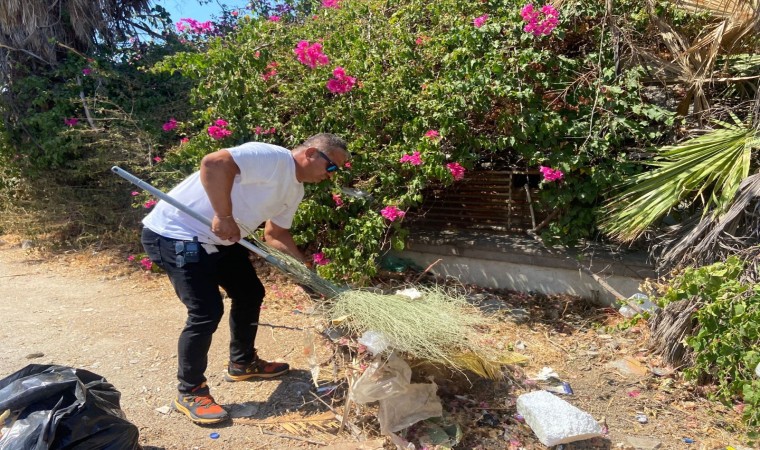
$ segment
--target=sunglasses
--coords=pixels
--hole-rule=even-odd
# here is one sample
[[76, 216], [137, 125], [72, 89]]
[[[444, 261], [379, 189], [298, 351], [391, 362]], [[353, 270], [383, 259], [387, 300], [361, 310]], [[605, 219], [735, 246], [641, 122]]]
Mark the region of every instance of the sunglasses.
[[317, 153], [324, 159], [328, 162], [326, 169], [328, 173], [336, 172], [339, 168], [337, 164], [336, 164], [325, 155], [322, 151], [318, 150], [317, 149]]

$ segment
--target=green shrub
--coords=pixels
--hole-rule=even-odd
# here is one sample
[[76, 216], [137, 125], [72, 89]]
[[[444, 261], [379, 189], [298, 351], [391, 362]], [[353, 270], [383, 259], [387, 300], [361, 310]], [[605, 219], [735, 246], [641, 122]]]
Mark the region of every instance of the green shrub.
[[760, 424], [760, 383], [753, 371], [760, 361], [760, 285], [743, 282], [739, 279], [746, 263], [734, 255], [723, 262], [697, 268], [688, 268], [673, 278], [659, 301], [663, 307], [673, 301], [695, 298], [702, 304], [695, 314], [698, 325], [696, 334], [686, 338], [686, 344], [693, 349], [694, 364], [683, 371], [686, 377], [693, 380], [709, 380], [717, 385], [713, 397], [729, 404], [739, 399], [745, 402], [744, 416], [745, 422], [753, 428]]
[[[663, 128], [673, 123], [673, 115], [643, 100], [639, 69], [615, 75], [609, 32], [603, 24], [604, 2], [565, 2], [560, 13], [561, 25], [548, 36], [537, 37], [523, 31], [522, 4], [511, 0], [470, 3], [448, 0], [439, 2], [370, 0], [361, 2], [343, 1], [338, 9], [315, 7], [313, 13], [286, 12], [279, 23], [249, 16], [241, 19], [236, 32], [206, 42], [202, 51], [181, 53], [168, 57], [154, 69], [162, 73], [179, 73], [198, 82], [192, 94], [197, 109], [193, 118], [181, 125], [186, 132], [198, 134], [168, 158], [166, 168], [187, 174], [208, 152], [254, 139], [292, 147], [316, 132], [332, 132], [345, 136], [354, 155], [351, 168], [340, 175], [335, 183], [309, 189], [294, 229], [298, 243], [316, 242], [333, 263], [318, 269], [325, 277], [357, 281], [375, 273], [375, 259], [390, 247], [402, 248], [405, 235], [403, 222], [386, 220], [378, 213], [390, 204], [408, 212], [421, 202], [421, 190], [430, 185], [456, 183], [446, 164], [456, 163], [470, 169], [485, 161], [497, 166], [554, 167], [566, 173], [563, 182], [544, 183], [542, 209], [563, 211], [544, 233], [548, 240], [572, 243], [594, 233], [594, 208], [613, 184], [634, 169], [627, 161], [626, 149], [647, 147], [661, 138]], [[311, 68], [297, 60], [293, 49], [301, 41], [321, 42], [330, 64]], [[342, 94], [331, 93], [325, 86], [338, 65], [358, 81], [353, 90]], [[217, 142], [209, 138], [205, 130], [219, 117], [229, 121], [233, 136]], [[342, 195], [338, 186], [357, 186], [372, 193], [372, 199], [342, 198], [343, 205], [337, 208], [332, 195]], [[419, 151], [423, 165], [402, 164], [401, 157]], [[474, 18], [489, 15], [483, 26], [475, 27]], [[639, 6], [622, 4], [624, 11], [639, 12]], [[425, 137], [430, 129], [441, 133], [437, 138]], [[255, 130], [275, 129], [275, 133], [259, 134]]]

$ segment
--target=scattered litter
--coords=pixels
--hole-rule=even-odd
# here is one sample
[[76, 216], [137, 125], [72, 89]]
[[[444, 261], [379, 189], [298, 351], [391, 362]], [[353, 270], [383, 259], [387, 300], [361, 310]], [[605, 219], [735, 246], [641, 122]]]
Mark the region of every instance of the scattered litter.
[[422, 297], [422, 293], [418, 290], [415, 288], [406, 288], [408, 289], [399, 290], [395, 291], [395, 294], [407, 297], [413, 300], [415, 300]]
[[212, 439], [218, 439], [220, 437], [219, 433], [213, 432], [208, 436]]
[[644, 424], [648, 423], [648, 419], [646, 415], [642, 414], [637, 414], [636, 417], [636, 419], [639, 423]]
[[628, 396], [632, 398], [636, 398], [640, 396], [641, 394], [641, 392], [635, 389], [628, 392], [627, 393]]
[[543, 367], [538, 373], [537, 375], [533, 377], [533, 380], [542, 381], [547, 381], [553, 379], [560, 380], [559, 376], [553, 368], [547, 367]]
[[574, 393], [572, 389], [572, 388], [568, 382], [563, 382], [559, 385], [547, 388], [545, 389], [548, 391], [564, 395], [573, 395]]
[[304, 336], [304, 342], [303, 353], [307, 358], [312, 379], [315, 387], [318, 387], [318, 383], [320, 368], [320, 366], [317, 360], [316, 351], [316, 345], [313, 332], [306, 330]]
[[172, 410], [173, 409], [169, 406], [165, 405], [154, 409], [159, 413], [164, 415], [168, 415]]
[[499, 427], [501, 423], [499, 419], [495, 415], [488, 412], [484, 412], [481, 418], [477, 421], [477, 425], [482, 426], [486, 426], [490, 427], [495, 428]]
[[390, 344], [384, 334], [376, 331], [369, 330], [364, 332], [358, 340], [359, 343], [366, 346], [368, 351], [374, 356], [381, 353], [388, 348]]
[[655, 304], [651, 302], [646, 294], [640, 293], [636, 293], [627, 299], [626, 304], [625, 304], [619, 308], [619, 313], [627, 318], [631, 318], [638, 314], [638, 312], [632, 305], [636, 305], [640, 311], [647, 313], [656, 313], [660, 308]]
[[695, 443], [695, 440], [690, 438], [683, 438], [682, 441], [687, 444], [691, 444]]
[[337, 329], [333, 327], [329, 327], [322, 332], [324, 336], [325, 336], [329, 339], [334, 343], [338, 343], [344, 337], [344, 333]]
[[624, 357], [624, 358], [613, 361], [607, 364], [607, 367], [618, 370], [617, 371], [622, 375], [626, 377], [633, 377], [637, 378], [646, 376], [649, 370], [632, 357]]
[[577, 408], [569, 403], [546, 391], [536, 391], [520, 395], [517, 400], [517, 411], [524, 417], [526, 422], [543, 444], [550, 447], [561, 444], [602, 436], [603, 430], [600, 424], [589, 414]]
[[525, 418], [522, 415], [518, 413], [519, 414], [515, 414], [513, 417], [515, 420], [516, 421], [520, 423], [524, 423], [525, 422]]
[[408, 364], [399, 357], [393, 354], [386, 361], [379, 358], [372, 362], [360, 377], [353, 384], [350, 391], [351, 398], [358, 403], [363, 404], [387, 398], [405, 393], [410, 385], [412, 371]]
[[514, 344], [514, 348], [517, 350], [523, 351], [526, 350], [527, 346], [526, 345], [523, 341], [518, 341]]
[[334, 392], [337, 387], [337, 385], [329, 385], [325, 386], [319, 387], [316, 390], [318, 394], [323, 394], [327, 395], [332, 393], [333, 392]]
[[656, 368], [651, 368], [650, 371], [655, 375], [659, 377], [667, 377], [673, 375], [676, 371], [672, 368], [664, 368], [654, 367]]
[[451, 449], [462, 441], [463, 432], [459, 424], [443, 418], [432, 418], [420, 422], [416, 428], [417, 439], [423, 448]]
[[437, 384], [411, 383], [412, 370], [408, 364], [393, 352], [386, 361], [382, 358], [376, 358], [359, 378], [352, 385], [350, 391], [351, 398], [358, 403], [363, 404], [375, 401], [379, 401], [378, 419], [382, 434], [390, 435], [423, 420], [433, 417], [441, 417], [443, 413], [442, 405], [437, 395]]

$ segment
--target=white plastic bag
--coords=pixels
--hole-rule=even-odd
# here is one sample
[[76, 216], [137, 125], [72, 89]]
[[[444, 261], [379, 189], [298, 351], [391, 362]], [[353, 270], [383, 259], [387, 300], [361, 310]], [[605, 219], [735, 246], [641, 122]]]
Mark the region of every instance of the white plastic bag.
[[359, 343], [366, 346], [371, 355], [375, 356], [384, 351], [389, 347], [390, 343], [387, 337], [380, 332], [368, 330], [364, 332], [358, 340]]
[[379, 400], [378, 418], [380, 425], [381, 432], [385, 434], [399, 431], [425, 419], [442, 416], [442, 405], [437, 395], [437, 385], [433, 383], [427, 384], [416, 383], [409, 385], [407, 391], [403, 394]]
[[379, 358], [372, 362], [362, 375], [355, 381], [351, 389], [351, 397], [353, 401], [362, 404], [368, 403], [397, 395], [406, 393], [411, 379], [411, 369], [405, 361], [392, 353], [387, 360]]

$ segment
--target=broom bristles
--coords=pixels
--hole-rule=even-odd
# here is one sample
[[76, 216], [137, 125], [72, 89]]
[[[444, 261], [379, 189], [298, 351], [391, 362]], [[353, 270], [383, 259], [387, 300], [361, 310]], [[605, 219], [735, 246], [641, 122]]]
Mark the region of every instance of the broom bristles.
[[481, 315], [462, 298], [439, 288], [420, 288], [422, 298], [415, 300], [399, 295], [391, 295], [353, 290], [342, 292], [329, 307], [329, 315], [333, 318], [345, 318], [341, 325], [357, 336], [369, 330], [382, 333], [392, 348], [415, 358], [443, 364], [462, 370], [470, 370], [479, 375], [490, 378], [499, 378], [501, 364], [489, 356], [475, 328], [487, 325], [488, 320]]

